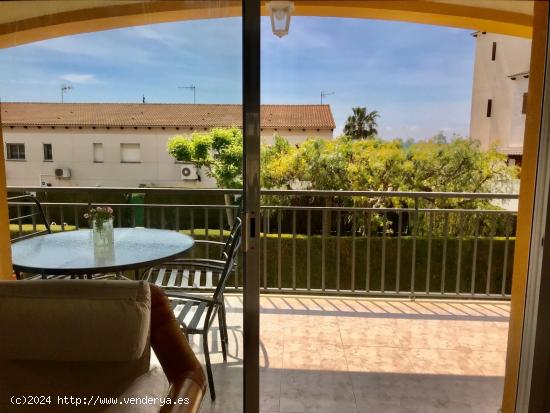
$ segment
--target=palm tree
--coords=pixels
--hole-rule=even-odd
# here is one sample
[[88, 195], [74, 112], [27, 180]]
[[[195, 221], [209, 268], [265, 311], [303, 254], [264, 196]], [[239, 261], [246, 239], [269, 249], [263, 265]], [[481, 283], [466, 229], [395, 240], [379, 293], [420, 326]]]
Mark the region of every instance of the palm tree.
[[367, 112], [367, 107], [352, 107], [353, 114], [349, 116], [344, 127], [344, 134], [349, 136], [353, 139], [362, 139], [376, 136], [378, 132], [376, 128], [378, 126], [376, 120], [379, 116], [378, 111]]

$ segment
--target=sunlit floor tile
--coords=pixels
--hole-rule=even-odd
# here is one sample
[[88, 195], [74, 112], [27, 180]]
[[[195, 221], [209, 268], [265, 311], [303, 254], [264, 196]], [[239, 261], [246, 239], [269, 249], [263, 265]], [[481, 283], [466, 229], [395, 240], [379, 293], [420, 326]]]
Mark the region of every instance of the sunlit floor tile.
[[[261, 368], [261, 412], [267, 413], [494, 413], [500, 406], [503, 388], [503, 380], [508, 324], [509, 304], [501, 302], [417, 301], [334, 297], [329, 298], [286, 296], [262, 296], [260, 364]], [[212, 404], [207, 393], [201, 413], [242, 413], [242, 364], [243, 360], [242, 297], [228, 295], [229, 358], [227, 363], [223, 363], [217, 323], [212, 326], [209, 342], [218, 399]], [[202, 361], [201, 337], [194, 336], [191, 345]]]

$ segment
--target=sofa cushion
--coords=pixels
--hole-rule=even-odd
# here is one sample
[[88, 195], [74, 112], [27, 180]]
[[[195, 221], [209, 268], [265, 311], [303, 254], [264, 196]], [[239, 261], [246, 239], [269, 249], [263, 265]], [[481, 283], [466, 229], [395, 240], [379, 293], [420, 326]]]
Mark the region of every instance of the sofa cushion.
[[6, 360], [22, 360], [78, 362], [120, 362], [140, 359], [148, 342], [150, 326], [150, 294], [148, 285], [144, 282], [73, 280], [36, 280], [21, 282], [0, 282], [0, 331], [7, 332], [0, 341], [0, 358]]
[[0, 329], [3, 333], [0, 342], [0, 413], [22, 413], [28, 411], [28, 406], [13, 405], [10, 401], [11, 396], [36, 395], [50, 395], [54, 403], [32, 407], [32, 411], [47, 413], [103, 412], [105, 405], [78, 406], [57, 403], [58, 397], [71, 396], [89, 400], [94, 397], [117, 397], [139, 377], [149, 371], [150, 351], [150, 292], [148, 284], [143, 282], [78, 280], [41, 280], [37, 281], [12, 281], [0, 282]]
[[163, 371], [161, 365], [152, 365], [150, 370], [146, 373], [140, 376], [125, 389], [117, 398], [119, 404], [108, 407], [103, 413], [155, 413], [159, 412], [165, 401], [169, 391], [169, 383]]

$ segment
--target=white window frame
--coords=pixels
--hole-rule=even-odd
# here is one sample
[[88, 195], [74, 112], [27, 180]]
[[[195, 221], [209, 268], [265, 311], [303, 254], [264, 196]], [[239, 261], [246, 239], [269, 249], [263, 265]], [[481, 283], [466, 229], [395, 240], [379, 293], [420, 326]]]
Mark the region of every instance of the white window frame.
[[[92, 150], [93, 162], [96, 163], [104, 163], [104, 152], [103, 143], [101, 142], [94, 142], [92, 146]], [[102, 154], [100, 155], [101, 159], [97, 159], [99, 158], [98, 153]], [[99, 149], [100, 147], [100, 151], [95, 149]]]
[[140, 143], [120, 143], [120, 162], [123, 163], [135, 164], [136, 163], [141, 163], [141, 147]]

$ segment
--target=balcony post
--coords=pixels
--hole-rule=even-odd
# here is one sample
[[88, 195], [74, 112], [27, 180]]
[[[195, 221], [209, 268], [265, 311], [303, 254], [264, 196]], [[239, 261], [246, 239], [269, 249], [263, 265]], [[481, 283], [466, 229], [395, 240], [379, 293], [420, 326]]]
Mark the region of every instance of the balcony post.
[[[331, 234], [332, 220], [332, 215], [330, 210], [323, 210], [323, 214], [322, 219], [323, 217], [322, 228], [322, 233], [323, 237], [327, 237]], [[326, 208], [331, 208], [333, 205], [333, 196], [328, 196], [330, 197], [326, 197], [324, 202]]]

